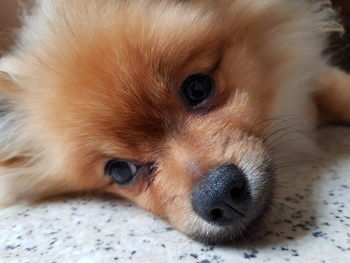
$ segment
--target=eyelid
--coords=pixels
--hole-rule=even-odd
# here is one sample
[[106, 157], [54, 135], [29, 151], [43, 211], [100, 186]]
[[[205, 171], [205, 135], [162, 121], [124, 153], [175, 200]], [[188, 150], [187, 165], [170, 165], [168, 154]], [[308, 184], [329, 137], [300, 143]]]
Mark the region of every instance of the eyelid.
[[211, 63], [211, 64], [207, 66], [209, 67], [205, 67], [199, 70], [195, 71], [192, 72], [194, 73], [187, 75], [189, 76], [194, 75], [198, 73], [204, 73], [209, 74], [213, 76], [214, 74], [220, 66], [221, 65], [221, 61], [222, 61], [220, 57], [220, 59], [215, 62], [216, 63]]
[[221, 58], [210, 68], [212, 69], [209, 69], [208, 73], [213, 74], [214, 74], [216, 70], [220, 67], [222, 59]]
[[[109, 164], [113, 162], [123, 162], [127, 163], [128, 167], [133, 171], [136, 167], [136, 173], [137, 171], [137, 170], [141, 168], [143, 165], [137, 161], [129, 160], [120, 158], [116, 158], [110, 157], [111, 158], [107, 158], [105, 164], [104, 174], [108, 175], [108, 169], [110, 165]], [[133, 166], [135, 167], [132, 167]]]

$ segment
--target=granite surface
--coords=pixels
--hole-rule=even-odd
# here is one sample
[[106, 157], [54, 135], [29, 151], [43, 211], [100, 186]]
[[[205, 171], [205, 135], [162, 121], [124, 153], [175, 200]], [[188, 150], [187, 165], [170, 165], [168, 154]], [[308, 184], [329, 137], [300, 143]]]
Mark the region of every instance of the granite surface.
[[324, 151], [317, 160], [306, 160], [300, 163], [286, 167], [286, 173], [278, 179], [273, 206], [265, 218], [263, 225], [246, 240], [237, 244], [223, 247], [205, 245], [192, 241], [153, 216], [125, 202], [109, 198], [85, 197], [59, 199], [34, 206], [17, 205], [0, 211], [0, 262], [60, 263], [129, 262], [138, 262], [142, 263], [155, 262], [208, 263], [274, 262], [341, 263], [350, 261], [350, 129], [340, 127], [322, 128], [320, 135], [321, 146]]

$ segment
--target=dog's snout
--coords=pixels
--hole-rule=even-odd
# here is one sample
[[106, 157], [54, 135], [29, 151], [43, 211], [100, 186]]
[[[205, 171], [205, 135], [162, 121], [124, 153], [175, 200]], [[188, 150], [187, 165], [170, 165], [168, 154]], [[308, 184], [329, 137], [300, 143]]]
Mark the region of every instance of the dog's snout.
[[218, 225], [223, 226], [229, 225], [245, 217], [245, 214], [249, 208], [250, 204], [250, 196], [248, 184], [245, 176], [243, 172], [233, 164], [213, 168], [209, 174], [198, 183], [193, 190], [192, 195], [192, 206], [196, 213], [208, 222]]

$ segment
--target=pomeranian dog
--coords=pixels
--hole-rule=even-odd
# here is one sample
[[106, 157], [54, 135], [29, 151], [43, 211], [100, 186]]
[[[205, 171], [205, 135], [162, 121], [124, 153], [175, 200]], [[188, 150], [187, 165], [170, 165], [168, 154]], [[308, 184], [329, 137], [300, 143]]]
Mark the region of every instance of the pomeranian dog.
[[19, 201], [32, 200], [69, 192], [109, 192], [114, 193], [163, 218], [179, 230], [193, 238], [210, 243], [230, 241], [242, 235], [254, 222], [258, 221], [270, 203], [280, 156], [289, 156], [314, 149], [310, 134], [320, 118], [340, 122], [348, 122], [350, 118], [350, 77], [345, 73], [329, 65], [325, 51], [330, 33], [341, 29], [328, 1], [282, 0], [136, 0], [132, 1], [112, 0], [37, 0], [33, 8], [23, 16], [23, 27], [17, 32], [16, 44], [0, 59], [0, 201], [2, 205], [9, 205]]

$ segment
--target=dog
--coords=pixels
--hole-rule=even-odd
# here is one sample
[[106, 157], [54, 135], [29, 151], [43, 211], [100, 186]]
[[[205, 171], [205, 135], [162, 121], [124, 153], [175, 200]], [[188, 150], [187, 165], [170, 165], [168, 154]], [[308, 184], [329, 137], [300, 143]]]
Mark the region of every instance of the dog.
[[3, 206], [22, 201], [38, 200], [55, 195], [74, 192], [95, 192], [112, 193], [127, 199], [167, 221], [181, 232], [200, 241], [214, 243], [229, 242], [238, 238], [260, 219], [270, 204], [281, 156], [293, 156], [314, 151], [315, 146], [310, 135], [319, 121], [325, 120], [345, 123], [350, 120], [350, 77], [344, 72], [332, 66], [325, 52], [330, 34], [341, 30], [337, 17], [327, 1], [308, 2], [303, 0], [187, 0], [138, 0], [132, 1], [110, 0], [37, 0], [33, 7], [22, 17], [22, 27], [17, 31], [15, 44], [0, 58], [0, 202]]

